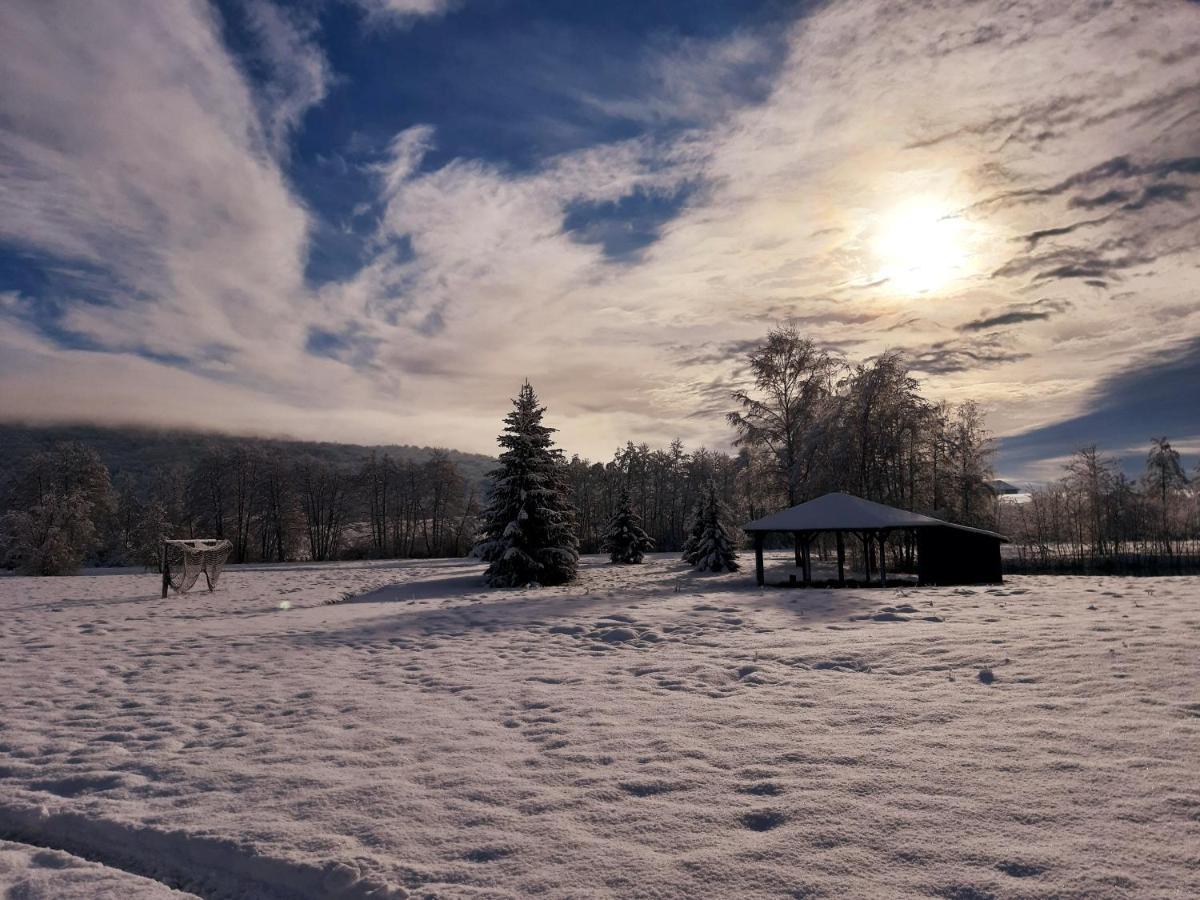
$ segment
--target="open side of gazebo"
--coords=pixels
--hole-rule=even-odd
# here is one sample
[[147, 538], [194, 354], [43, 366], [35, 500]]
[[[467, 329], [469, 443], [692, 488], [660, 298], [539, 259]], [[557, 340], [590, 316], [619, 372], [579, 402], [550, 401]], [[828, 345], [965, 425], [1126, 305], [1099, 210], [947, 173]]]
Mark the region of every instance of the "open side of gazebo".
[[[806, 586], [812, 584], [811, 544], [820, 533], [834, 533], [836, 541], [839, 585], [846, 584], [845, 537], [849, 535], [861, 541], [865, 551], [874, 545], [878, 545], [878, 583], [886, 586], [886, 541], [893, 533], [906, 531], [916, 537], [918, 563], [918, 584], [923, 585], [942, 585], [1002, 582], [1000, 544], [1008, 539], [996, 533], [946, 522], [935, 518], [869, 501], [838, 491], [746, 524], [742, 529], [752, 535], [755, 551], [757, 584], [765, 585], [763, 550], [767, 535], [774, 533], [789, 533], [795, 536], [799, 550], [797, 562]], [[869, 551], [865, 553], [867, 582], [872, 580]]]

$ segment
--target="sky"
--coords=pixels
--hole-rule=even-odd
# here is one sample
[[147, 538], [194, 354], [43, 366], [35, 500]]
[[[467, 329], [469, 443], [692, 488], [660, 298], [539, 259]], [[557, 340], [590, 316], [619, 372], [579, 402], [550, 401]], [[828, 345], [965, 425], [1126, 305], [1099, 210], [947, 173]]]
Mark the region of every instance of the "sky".
[[0, 419], [167, 425], [337, 441], [437, 445], [490, 453], [509, 400], [527, 377], [539, 391], [566, 451], [603, 459], [626, 440], [726, 447], [732, 438], [723, 420], [748, 347], [782, 322], [857, 362], [899, 348], [932, 398], [978, 401], [998, 442], [997, 475], [1020, 481], [1053, 477], [1071, 451], [1087, 443], [1140, 460], [1152, 435], [1165, 434], [1194, 463], [1200, 452], [1200, 7], [1184, 0], [1100, 2], [778, 2], [771, 0], [576, 3], [569, 0], [220, 0], [12, 0], [0, 5]]

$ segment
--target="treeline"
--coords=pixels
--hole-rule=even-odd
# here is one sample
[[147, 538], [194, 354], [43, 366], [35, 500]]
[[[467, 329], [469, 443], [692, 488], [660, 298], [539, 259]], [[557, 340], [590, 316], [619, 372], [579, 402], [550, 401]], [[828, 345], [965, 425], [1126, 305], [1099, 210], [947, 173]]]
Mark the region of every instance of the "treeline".
[[752, 463], [760, 468], [771, 489], [773, 509], [797, 504], [831, 491], [845, 491], [873, 501], [929, 514], [957, 523], [987, 527], [994, 524], [994, 507], [990, 500], [992, 442], [974, 401], [953, 405], [924, 398], [901, 353], [892, 351], [856, 365], [802, 337], [791, 327], [772, 330], [765, 343], [750, 354], [747, 361], [754, 387], [733, 393], [738, 408], [727, 416], [738, 437], [736, 443], [753, 451]]
[[1166, 437], [1152, 439], [1140, 478], [1126, 476], [1120, 459], [1102, 454], [1095, 445], [1078, 450], [1066, 464], [1063, 478], [1030, 491], [1026, 499], [999, 504], [1000, 527], [1014, 542], [1006, 551], [1007, 572], [1168, 574], [1200, 571], [1200, 472], [1199, 464], [1189, 479], [1179, 454]]
[[[27, 453], [2, 489], [0, 538], [5, 564], [33, 572], [69, 571], [87, 560], [102, 564], [155, 564], [160, 538], [225, 537], [233, 543], [232, 562], [369, 557], [460, 556], [470, 551], [488, 486], [464, 471], [460, 461], [476, 464], [479, 458], [432, 450], [424, 459], [374, 452], [353, 462], [305, 451], [303, 445], [225, 438], [192, 444], [187, 462], [163, 462], [111, 479], [100, 454], [77, 442]], [[856, 365], [786, 327], [776, 329], [744, 360], [750, 383], [732, 394], [728, 421], [735, 433], [736, 454], [700, 448], [688, 451], [679, 440], [662, 449], [629, 442], [603, 464], [576, 457], [558, 462], [575, 511], [573, 527], [581, 552], [597, 552], [624, 490], [658, 551], [682, 550], [698, 501], [711, 484], [731, 526], [836, 490], [966, 524], [994, 527], [996, 507], [987, 488], [991, 442], [973, 402], [953, 406], [926, 399], [900, 354], [891, 352]], [[896, 545], [892, 551], [911, 560], [912, 548]]]
[[98, 451], [75, 441], [32, 452], [14, 466], [0, 489], [0, 556], [5, 566], [32, 574], [57, 574], [75, 570], [87, 562], [102, 565], [156, 565], [161, 538], [225, 538], [233, 544], [231, 562], [265, 562], [348, 558], [460, 556], [469, 551], [480, 489], [477, 479], [465, 477], [448, 453], [434, 450], [426, 460], [396, 459], [387, 454], [373, 454], [360, 464], [335, 463], [309, 454], [270, 452], [257, 442], [224, 441], [199, 448], [192, 464], [164, 466], [138, 478], [126, 472], [113, 480]]
[[605, 463], [594, 462], [575, 456], [566, 465], [572, 500], [578, 512], [577, 521], [580, 549], [584, 553], [600, 552], [605, 529], [618, 508], [623, 490], [628, 492], [635, 511], [641, 516], [642, 526], [660, 551], [678, 551], [682, 549], [696, 504], [707, 483], [715, 483], [727, 505], [739, 516], [759, 508], [755, 502], [756, 485], [749, 475], [748, 454], [731, 455], [702, 448], [690, 452], [677, 440], [664, 449], [652, 449], [649, 445], [629, 443], [615, 453], [613, 459]]
[[678, 440], [665, 449], [629, 443], [604, 464], [573, 457], [568, 466], [583, 552], [598, 552], [605, 525], [616, 509], [622, 490], [628, 490], [646, 531], [660, 550], [681, 550], [692, 511], [705, 484], [713, 482], [735, 521], [742, 523], [833, 491], [846, 491], [860, 497], [970, 525], [994, 528], [996, 509], [990, 489], [992, 443], [974, 402], [952, 405], [925, 398], [900, 353], [888, 353], [856, 365], [802, 337], [793, 327], [772, 330], [763, 345], [750, 353], [747, 362], [753, 385], [732, 395], [737, 408], [728, 417], [741, 447], [736, 455], [703, 449], [687, 452]]

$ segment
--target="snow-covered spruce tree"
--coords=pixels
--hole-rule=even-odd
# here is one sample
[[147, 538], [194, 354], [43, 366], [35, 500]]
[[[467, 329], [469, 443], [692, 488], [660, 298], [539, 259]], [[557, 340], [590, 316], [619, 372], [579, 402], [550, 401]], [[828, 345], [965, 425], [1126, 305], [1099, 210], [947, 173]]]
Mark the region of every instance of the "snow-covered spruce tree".
[[696, 537], [689, 537], [685, 558], [698, 570], [716, 572], [737, 571], [739, 567], [735, 543], [726, 525], [728, 514], [722, 502], [715, 483], [710, 483], [705, 490], [696, 519], [693, 523], [692, 532]]
[[684, 542], [682, 550], [682, 559], [691, 564], [695, 565], [696, 559], [697, 547], [703, 532], [704, 511], [707, 493], [707, 488], [704, 488], [694, 506], [689, 517], [688, 534]]
[[554, 447], [551, 436], [555, 430], [542, 424], [545, 408], [541, 406], [529, 382], [524, 383], [497, 441], [503, 448], [499, 466], [489, 474], [493, 486], [483, 516], [475, 553], [490, 564], [484, 578], [492, 587], [517, 587], [529, 584], [556, 585], [571, 581], [576, 577], [578, 557], [575, 508], [569, 500], [561, 449]]
[[642, 562], [646, 551], [653, 549], [655, 543], [646, 533], [642, 527], [641, 517], [634, 512], [631, 498], [627, 490], [622, 490], [616, 511], [609, 521], [601, 541], [601, 551], [609, 553], [611, 561], [616, 564], [637, 564]]

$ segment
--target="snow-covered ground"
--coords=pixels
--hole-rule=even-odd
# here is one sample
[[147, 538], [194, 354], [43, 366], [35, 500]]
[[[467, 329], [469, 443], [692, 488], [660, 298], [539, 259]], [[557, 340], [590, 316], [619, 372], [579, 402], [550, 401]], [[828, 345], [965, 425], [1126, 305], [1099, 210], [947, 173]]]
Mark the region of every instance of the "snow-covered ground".
[[0, 581], [0, 887], [21, 898], [169, 897], [173, 888], [203, 897], [813, 897], [1072, 898], [1200, 896], [1200, 579], [1014, 578], [1001, 588], [758, 590], [751, 573], [696, 575], [668, 556], [641, 566], [618, 568], [587, 558], [579, 583], [560, 588], [484, 591], [476, 562], [451, 561], [230, 568], [216, 591], [159, 599], [157, 575], [132, 573]]

